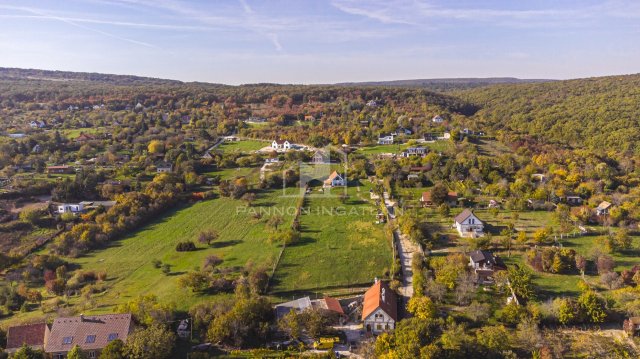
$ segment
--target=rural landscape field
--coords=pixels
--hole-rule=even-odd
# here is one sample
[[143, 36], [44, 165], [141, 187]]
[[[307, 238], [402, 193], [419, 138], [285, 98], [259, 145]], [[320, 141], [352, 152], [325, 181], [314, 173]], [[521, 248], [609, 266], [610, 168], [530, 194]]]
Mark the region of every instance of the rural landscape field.
[[83, 1], [1, 0], [0, 5], [0, 359], [198, 359], [221, 358], [492, 359], [640, 359], [640, 55], [637, 42], [639, 5], [630, 0], [548, 1], [341, 0], [260, 2], [256, 0], [115, 0]]

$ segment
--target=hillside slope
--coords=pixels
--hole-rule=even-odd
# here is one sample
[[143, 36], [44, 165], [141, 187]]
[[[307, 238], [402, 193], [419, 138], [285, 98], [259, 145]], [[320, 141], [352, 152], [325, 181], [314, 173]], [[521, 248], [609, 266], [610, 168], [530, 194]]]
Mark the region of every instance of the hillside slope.
[[544, 82], [554, 81], [556, 80], [536, 79], [521, 79], [510, 77], [492, 77], [490, 78], [445, 78], [423, 79], [392, 80], [390, 81], [378, 81], [356, 82], [341, 83], [335, 84], [341, 86], [349, 86], [353, 87], [364, 86], [402, 87], [408, 87], [423, 88], [428, 90], [445, 92], [443, 91], [463, 90], [499, 84], [537, 83]]
[[604, 77], [572, 80], [533, 84], [499, 85], [463, 91], [456, 93], [460, 98], [475, 104], [481, 108], [474, 117], [484, 128], [505, 131], [534, 137], [545, 142], [604, 151], [611, 150], [639, 152], [637, 144], [640, 139], [640, 74], [634, 75]]

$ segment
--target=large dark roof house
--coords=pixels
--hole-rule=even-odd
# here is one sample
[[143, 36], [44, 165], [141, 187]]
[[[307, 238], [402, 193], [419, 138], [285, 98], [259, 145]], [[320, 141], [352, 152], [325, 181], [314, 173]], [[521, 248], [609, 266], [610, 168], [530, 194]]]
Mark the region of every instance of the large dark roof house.
[[477, 282], [480, 284], [488, 284], [493, 283], [493, 274], [498, 270], [504, 270], [507, 268], [499, 257], [495, 256], [491, 252], [483, 250], [476, 250], [469, 253], [469, 265], [474, 271], [477, 277]]
[[31, 324], [9, 327], [7, 333], [7, 342], [5, 352], [11, 354], [17, 352], [24, 344], [35, 350], [43, 350], [49, 336], [50, 332], [49, 328], [46, 323], [38, 323], [34, 324]]
[[133, 329], [131, 314], [108, 314], [106, 315], [86, 316], [59, 318], [55, 319], [52, 325], [50, 335], [45, 347], [46, 353], [50, 353], [54, 359], [61, 359], [66, 357], [67, 352], [77, 345], [86, 353], [89, 358], [97, 358], [100, 351], [112, 341], [118, 339], [125, 341]]

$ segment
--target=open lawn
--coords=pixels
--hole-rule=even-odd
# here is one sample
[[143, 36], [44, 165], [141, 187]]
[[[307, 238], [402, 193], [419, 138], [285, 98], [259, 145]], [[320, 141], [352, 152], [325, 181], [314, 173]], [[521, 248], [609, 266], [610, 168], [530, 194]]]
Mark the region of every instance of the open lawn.
[[248, 140], [242, 140], [234, 142], [223, 142], [218, 148], [226, 152], [252, 152], [260, 149], [267, 146], [270, 146], [270, 143], [266, 141]]
[[[390, 266], [392, 259], [391, 244], [385, 234], [383, 225], [375, 223], [376, 208], [369, 201], [369, 184], [360, 187], [360, 191], [355, 187], [348, 187], [349, 199], [343, 204], [336, 196], [324, 196], [315, 189], [312, 195], [305, 200], [305, 210], [300, 218], [301, 230], [301, 241], [286, 249], [276, 272], [272, 288], [273, 294], [288, 298], [294, 292], [316, 291], [321, 293], [325, 289], [371, 284], [376, 276], [381, 277]], [[335, 188], [331, 192], [335, 195], [343, 192], [341, 188]]]
[[211, 176], [219, 176], [223, 180], [228, 180], [233, 179], [237, 177], [246, 177], [248, 182], [251, 184], [255, 184], [259, 181], [260, 167], [240, 167], [238, 168], [227, 168], [203, 173], [204, 175]]
[[[178, 286], [178, 279], [180, 275], [201, 266], [204, 258], [209, 255], [214, 254], [225, 260], [220, 267], [242, 267], [250, 260], [256, 265], [272, 266], [280, 247], [277, 243], [271, 244], [266, 241], [265, 222], [266, 217], [261, 220], [253, 219], [249, 210], [259, 211], [264, 208], [295, 206], [295, 197], [283, 197], [281, 191], [265, 192], [258, 193], [258, 198], [252, 208], [246, 208], [242, 202], [226, 198], [220, 198], [201, 202], [174, 211], [127, 237], [114, 243], [106, 249], [94, 251], [87, 255], [72, 261], [83, 269], [87, 269], [99, 271], [106, 270], [109, 278], [107, 282], [110, 288], [100, 299], [101, 307], [111, 307], [143, 294], [155, 294], [164, 301], [176, 303], [178, 308], [186, 310], [195, 303], [212, 297], [207, 295], [195, 294]], [[197, 237], [200, 231], [214, 228], [220, 234], [220, 238], [210, 247], [197, 243]], [[192, 252], [175, 252], [176, 243], [186, 240], [195, 241], [199, 249]], [[165, 275], [151, 264], [154, 258], [171, 265], [171, 275]], [[289, 225], [292, 218], [286, 210], [283, 216], [285, 220], [285, 225]]]
[[95, 127], [91, 127], [89, 128], [80, 128], [68, 129], [64, 129], [60, 131], [64, 136], [70, 139], [74, 139], [78, 137], [83, 133], [88, 134], [92, 134], [92, 135], [97, 133], [105, 129], [103, 128]]
[[442, 152], [450, 148], [453, 144], [449, 141], [437, 141], [429, 143], [415, 143], [415, 141], [409, 141], [408, 143], [400, 144], [396, 143], [391, 145], [377, 145], [362, 147], [358, 149], [358, 153], [365, 155], [377, 155], [383, 153], [393, 153], [398, 154], [407, 148], [412, 146], [419, 147], [419, 146], [428, 148], [432, 151]]

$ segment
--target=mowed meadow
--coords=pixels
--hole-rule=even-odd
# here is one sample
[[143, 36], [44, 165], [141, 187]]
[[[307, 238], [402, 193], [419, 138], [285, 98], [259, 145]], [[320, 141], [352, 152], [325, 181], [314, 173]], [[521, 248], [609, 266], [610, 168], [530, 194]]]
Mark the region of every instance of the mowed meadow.
[[[210, 299], [211, 295], [192, 293], [189, 289], [181, 288], [178, 284], [178, 278], [183, 274], [201, 267], [206, 256], [213, 254], [223, 259], [222, 267], [242, 267], [250, 262], [258, 266], [272, 267], [281, 248], [278, 243], [269, 243], [266, 225], [266, 215], [260, 220], [254, 218], [253, 213], [263, 211], [268, 214], [270, 209], [276, 207], [286, 208], [295, 207], [297, 196], [282, 196], [282, 190], [259, 191], [257, 197], [251, 208], [241, 201], [225, 198], [219, 198], [200, 202], [174, 211], [151, 223], [129, 236], [115, 242], [107, 248], [95, 251], [72, 261], [83, 269], [107, 272], [109, 289], [99, 298], [100, 311], [110, 311], [113, 306], [127, 301], [140, 295], [155, 294], [164, 302], [174, 302], [178, 309], [186, 310], [195, 303]], [[210, 246], [198, 243], [197, 239], [200, 232], [209, 229], [218, 231], [220, 237]], [[177, 242], [192, 240], [198, 245], [198, 250], [189, 252], [177, 252], [175, 249]], [[153, 265], [153, 260], [159, 260], [171, 266], [171, 272], [167, 275]], [[293, 211], [284, 210], [277, 213], [283, 213], [284, 225], [291, 225]], [[291, 194], [296, 193], [297, 189], [291, 189]]]
[[299, 242], [286, 248], [276, 271], [271, 289], [272, 295], [290, 299], [291, 295], [306, 293], [325, 293], [340, 288], [369, 286], [376, 276], [381, 277], [392, 264], [391, 240], [384, 234], [384, 225], [375, 223], [376, 206], [369, 200], [369, 187], [348, 187], [349, 198], [344, 201], [338, 198], [343, 189], [334, 187], [330, 196], [317, 194], [317, 188], [305, 201], [304, 210], [300, 216], [301, 238]]

